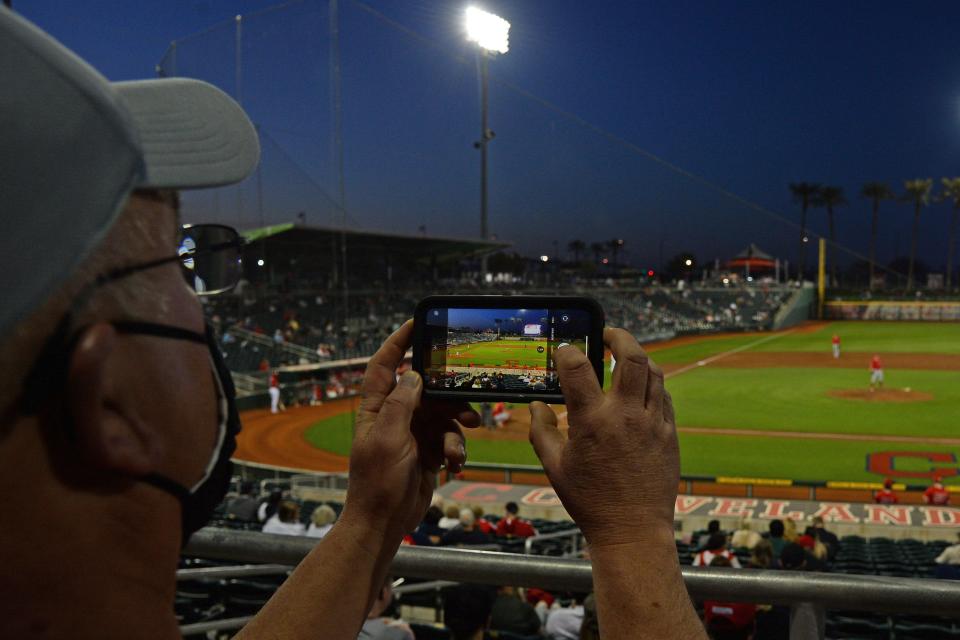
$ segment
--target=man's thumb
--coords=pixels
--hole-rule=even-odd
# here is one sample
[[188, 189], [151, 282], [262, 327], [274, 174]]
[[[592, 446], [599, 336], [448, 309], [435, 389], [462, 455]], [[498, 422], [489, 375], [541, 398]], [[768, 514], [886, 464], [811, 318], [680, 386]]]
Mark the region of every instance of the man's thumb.
[[559, 471], [560, 460], [565, 441], [557, 426], [557, 416], [549, 406], [542, 402], [534, 402], [529, 405], [531, 416], [531, 425], [529, 439], [536, 453], [548, 475]]
[[414, 410], [419, 406], [421, 390], [421, 378], [414, 370], [409, 370], [402, 375], [394, 389], [384, 401], [377, 416], [376, 423], [384, 429], [383, 435], [405, 433], [409, 431]]

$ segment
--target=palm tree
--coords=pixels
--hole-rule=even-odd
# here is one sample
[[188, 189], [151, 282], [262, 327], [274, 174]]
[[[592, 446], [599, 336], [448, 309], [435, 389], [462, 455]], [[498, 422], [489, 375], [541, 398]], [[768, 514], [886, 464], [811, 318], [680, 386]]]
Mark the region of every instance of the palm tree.
[[624, 244], [624, 240], [619, 238], [611, 240], [607, 242], [607, 245], [611, 251], [613, 256], [612, 261], [614, 265], [618, 265], [618, 259], [619, 253], [622, 248]]
[[594, 242], [590, 244], [590, 248], [594, 255], [594, 263], [596, 264], [600, 262], [600, 258], [602, 254], [607, 247], [606, 243], [598, 242]]
[[582, 253], [586, 250], [586, 243], [583, 241], [578, 239], [569, 242], [567, 246], [568, 251], [572, 252], [574, 256], [574, 261], [576, 265], [580, 265], [580, 257]]
[[836, 271], [836, 255], [835, 244], [834, 207], [843, 206], [847, 204], [842, 188], [833, 186], [823, 186], [815, 198], [814, 202], [815, 206], [825, 207], [828, 215], [828, 225], [830, 246], [829, 251], [830, 273], [830, 286], [837, 286]]
[[800, 230], [799, 272], [799, 279], [802, 283], [805, 267], [806, 239], [806, 224], [807, 210], [815, 200], [821, 188], [819, 184], [802, 182], [800, 183], [790, 183], [789, 187], [795, 202], [801, 203], [802, 212]]
[[960, 177], [953, 178], [942, 178], [943, 191], [939, 200], [950, 200], [953, 206], [953, 214], [951, 222], [948, 240], [948, 252], [946, 270], [946, 288], [950, 291], [952, 282], [953, 260], [955, 250], [956, 236], [958, 224], [960, 220]]
[[909, 180], [904, 182], [906, 193], [903, 199], [914, 203], [914, 218], [907, 281], [907, 290], [912, 291], [914, 284], [914, 268], [919, 228], [919, 222], [921, 209], [928, 204], [933, 182], [931, 178], [919, 179]]
[[872, 291], [874, 287], [874, 276], [875, 254], [878, 225], [878, 217], [880, 201], [887, 199], [895, 199], [895, 195], [886, 183], [880, 182], [871, 182], [863, 185], [860, 195], [873, 201], [873, 211], [870, 242], [869, 257], [869, 287]]

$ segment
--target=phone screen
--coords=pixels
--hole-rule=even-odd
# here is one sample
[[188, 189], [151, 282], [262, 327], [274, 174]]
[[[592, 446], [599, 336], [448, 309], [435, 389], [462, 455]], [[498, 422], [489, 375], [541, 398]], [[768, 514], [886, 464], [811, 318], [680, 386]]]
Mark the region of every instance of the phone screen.
[[559, 344], [566, 343], [588, 353], [591, 316], [585, 309], [509, 308], [465, 308], [438, 307], [426, 309], [425, 326], [424, 380], [427, 389], [466, 392], [560, 393], [560, 386], [552, 354]]

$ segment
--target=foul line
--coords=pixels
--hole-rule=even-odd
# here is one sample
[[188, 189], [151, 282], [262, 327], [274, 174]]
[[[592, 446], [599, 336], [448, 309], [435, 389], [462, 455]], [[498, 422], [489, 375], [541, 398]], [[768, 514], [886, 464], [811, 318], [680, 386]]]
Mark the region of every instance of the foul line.
[[687, 427], [678, 427], [678, 433], [730, 436], [749, 436], [800, 439], [813, 439], [851, 441], [890, 442], [920, 444], [960, 445], [960, 439], [956, 438], [884, 435], [859, 434], [820, 432], [773, 431], [742, 429]]
[[709, 364], [726, 357], [752, 348], [759, 345], [779, 338], [789, 334], [795, 331], [795, 329], [791, 329], [784, 332], [765, 337], [761, 339], [721, 353], [665, 374], [664, 378], [668, 379], [686, 372]]

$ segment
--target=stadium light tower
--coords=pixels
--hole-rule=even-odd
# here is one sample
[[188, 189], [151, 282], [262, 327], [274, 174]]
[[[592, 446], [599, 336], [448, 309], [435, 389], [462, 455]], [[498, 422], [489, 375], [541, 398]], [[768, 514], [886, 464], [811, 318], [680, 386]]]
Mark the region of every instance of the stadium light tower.
[[[488, 240], [487, 191], [487, 144], [495, 136], [488, 126], [488, 58], [496, 53], [505, 54], [509, 49], [509, 35], [510, 23], [502, 18], [493, 14], [474, 7], [467, 7], [465, 15], [465, 27], [468, 41], [476, 42], [479, 49], [479, 57], [481, 81], [481, 138], [474, 146], [481, 151], [481, 239]], [[487, 255], [483, 254], [481, 268], [484, 280], [487, 274]]]

